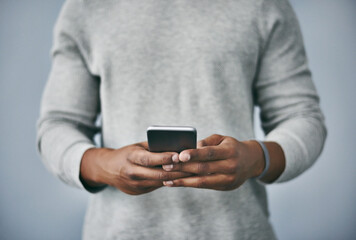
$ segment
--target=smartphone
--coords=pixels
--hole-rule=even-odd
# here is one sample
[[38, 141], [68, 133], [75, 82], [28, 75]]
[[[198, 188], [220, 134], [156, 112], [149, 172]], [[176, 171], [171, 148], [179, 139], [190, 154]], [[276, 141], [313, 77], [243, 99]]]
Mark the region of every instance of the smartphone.
[[186, 149], [195, 149], [197, 144], [197, 132], [195, 128], [190, 126], [166, 126], [152, 125], [147, 128], [147, 140], [148, 138], [149, 151], [154, 152], [180, 152]]

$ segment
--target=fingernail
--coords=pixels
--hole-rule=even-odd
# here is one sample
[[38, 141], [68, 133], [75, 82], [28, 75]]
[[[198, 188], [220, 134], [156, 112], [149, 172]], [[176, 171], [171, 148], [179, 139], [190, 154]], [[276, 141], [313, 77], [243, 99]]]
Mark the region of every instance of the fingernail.
[[175, 163], [178, 163], [179, 161], [178, 154], [174, 154], [172, 157], [172, 161]]
[[173, 164], [169, 164], [171, 165], [162, 165], [162, 168], [165, 170], [169, 171], [173, 169]]
[[180, 160], [183, 162], [189, 161], [190, 159], [190, 155], [187, 153], [182, 153], [180, 156]]
[[168, 187], [173, 186], [173, 181], [163, 181], [163, 184]]

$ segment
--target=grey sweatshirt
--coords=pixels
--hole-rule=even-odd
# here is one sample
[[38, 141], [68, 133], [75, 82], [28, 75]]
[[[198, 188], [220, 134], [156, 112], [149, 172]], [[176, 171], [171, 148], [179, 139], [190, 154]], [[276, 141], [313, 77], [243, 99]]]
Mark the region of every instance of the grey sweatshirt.
[[[265, 141], [274, 141], [280, 144], [286, 156], [286, 169], [276, 182], [283, 182], [295, 178], [313, 164], [322, 150], [326, 134], [323, 115], [319, 106], [319, 99], [311, 78], [298, 22], [290, 4], [285, 0], [144, 0], [67, 0], [64, 5], [55, 26], [53, 46], [51, 52], [53, 63], [43, 96], [37, 134], [38, 149], [46, 166], [57, 176], [69, 185], [85, 189], [79, 178], [81, 157], [86, 150], [95, 146], [93, 139], [94, 134], [101, 130], [103, 147], [116, 148], [146, 140], [146, 128], [150, 125], [189, 125], [197, 127], [198, 140], [215, 133], [231, 136], [241, 141], [254, 138], [253, 119], [254, 105], [260, 108], [262, 126], [266, 134]], [[268, 220], [267, 198], [264, 184], [250, 178], [238, 189], [231, 191], [220, 191], [190, 188], [160, 188], [150, 193], [137, 196], [128, 195], [110, 186], [90, 196], [83, 232], [83, 239], [275, 239], [273, 230]], [[103, 116], [100, 126], [95, 125], [98, 115]]]

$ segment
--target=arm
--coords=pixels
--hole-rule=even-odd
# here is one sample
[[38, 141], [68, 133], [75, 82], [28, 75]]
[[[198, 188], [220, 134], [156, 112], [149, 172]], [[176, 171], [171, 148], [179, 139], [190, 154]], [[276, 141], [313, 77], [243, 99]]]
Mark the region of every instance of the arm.
[[283, 0], [275, 0], [273, 4], [266, 4], [262, 6], [261, 12], [265, 14], [260, 23], [261, 34], [264, 41], [259, 70], [254, 86], [255, 103], [260, 107], [261, 111], [260, 115], [263, 128], [266, 134], [266, 141], [276, 142], [283, 150], [285, 157], [286, 164], [285, 169], [275, 182], [283, 182], [294, 178], [306, 170], [314, 163], [321, 152], [326, 138], [326, 128], [324, 122], [324, 118], [319, 105], [319, 98], [312, 80], [305, 51], [301, 32], [297, 19], [293, 10], [287, 1]]
[[[302, 37], [296, 16], [288, 2], [284, 0], [275, 0], [273, 1], [265, 1], [261, 8], [261, 18], [259, 25], [262, 40], [259, 66], [253, 88], [255, 102], [261, 109], [261, 116], [262, 126], [266, 134], [265, 144], [269, 151], [271, 160], [271, 164], [268, 172], [261, 180], [266, 183], [287, 181], [296, 177], [310, 167], [321, 153], [326, 136], [326, 128], [324, 124], [324, 117], [320, 109], [318, 96], [310, 75]], [[240, 142], [232, 137], [213, 135], [202, 141], [199, 148], [195, 150], [186, 150], [180, 153], [179, 158], [183, 163], [164, 167], [167, 171], [180, 170], [199, 174], [197, 176], [165, 182], [166, 186], [184, 186], [208, 188], [220, 190], [229, 190], [237, 188], [247, 179], [258, 176], [264, 168], [264, 157], [261, 147], [255, 141], [248, 141]]]
[[149, 152], [147, 142], [142, 142], [140, 143], [132, 144], [118, 149], [98, 148], [93, 148], [86, 151], [82, 159], [81, 170], [80, 170], [83, 181], [91, 187], [100, 187], [104, 185], [110, 185], [128, 194], [136, 195], [150, 192], [162, 186], [164, 181], [167, 181], [178, 178], [191, 176], [190, 173], [171, 171], [173, 172], [167, 172], [162, 169], [156, 167], [166, 164], [171, 164], [174, 162], [178, 162], [178, 154], [173, 152], [155, 153]]
[[84, 187], [79, 178], [80, 165], [82, 155], [87, 149], [95, 147], [92, 139], [94, 135], [99, 129], [95, 126], [95, 122], [97, 115], [100, 110], [99, 93], [99, 85], [100, 79], [89, 72], [80, 43], [80, 32], [82, 28], [78, 19], [81, 15], [82, 6], [78, 6], [77, 1], [66, 1], [57, 20], [54, 30], [53, 39], [53, 45], [51, 51], [52, 61], [52, 65], [49, 76], [42, 98], [40, 116], [37, 123], [37, 147], [43, 161], [49, 170], [66, 183], [72, 186], [80, 188]]
[[106, 185], [111, 185], [128, 194], [140, 194], [149, 192], [162, 186], [162, 181], [187, 176], [191, 174], [174, 172], [168, 173], [161, 169], [156, 169], [157, 165], [173, 163], [172, 155], [178, 160], [178, 155], [174, 153], [150, 153], [146, 142], [126, 146], [119, 149], [97, 148], [93, 142], [93, 136], [99, 130], [95, 125], [96, 118], [100, 110], [100, 101], [99, 94], [100, 78], [92, 74], [88, 66], [87, 56], [81, 43], [82, 33], [86, 30], [82, 24], [85, 20], [85, 16], [82, 12], [84, 7], [78, 1], [66, 1], [57, 22], [54, 33], [54, 44], [52, 50], [52, 67], [42, 100], [40, 117], [38, 121], [37, 140], [38, 150], [47, 168], [66, 183], [73, 186], [87, 190], [93, 193], [104, 189]]
[[[259, 176], [262, 172], [265, 166], [263, 151], [256, 141], [239, 141], [232, 137], [215, 134], [205, 139], [199, 141], [196, 149], [183, 150], [179, 155], [179, 159], [182, 163], [166, 165], [162, 167], [167, 171], [178, 171], [196, 174], [193, 176], [168, 181], [164, 181], [164, 185], [171, 187], [188, 187], [205, 188], [219, 190], [232, 190], [237, 188], [248, 179]], [[271, 166], [269, 170], [262, 180], [266, 182], [270, 182], [276, 179], [283, 172], [284, 166], [284, 155], [282, 150], [279, 145], [273, 142], [264, 142], [269, 150], [271, 159]]]

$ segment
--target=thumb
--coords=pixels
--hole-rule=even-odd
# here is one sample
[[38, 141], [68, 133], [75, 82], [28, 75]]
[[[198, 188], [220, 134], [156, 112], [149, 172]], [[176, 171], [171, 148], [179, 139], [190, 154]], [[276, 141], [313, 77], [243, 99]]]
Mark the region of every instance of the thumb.
[[197, 147], [197, 148], [201, 148], [205, 146], [213, 146], [218, 145], [223, 141], [224, 137], [223, 135], [215, 134], [212, 135], [206, 138], [199, 141], [198, 140]]
[[148, 142], [147, 141], [141, 142], [140, 142], [135, 145], [142, 147], [146, 150], [149, 151], [149, 149]]

